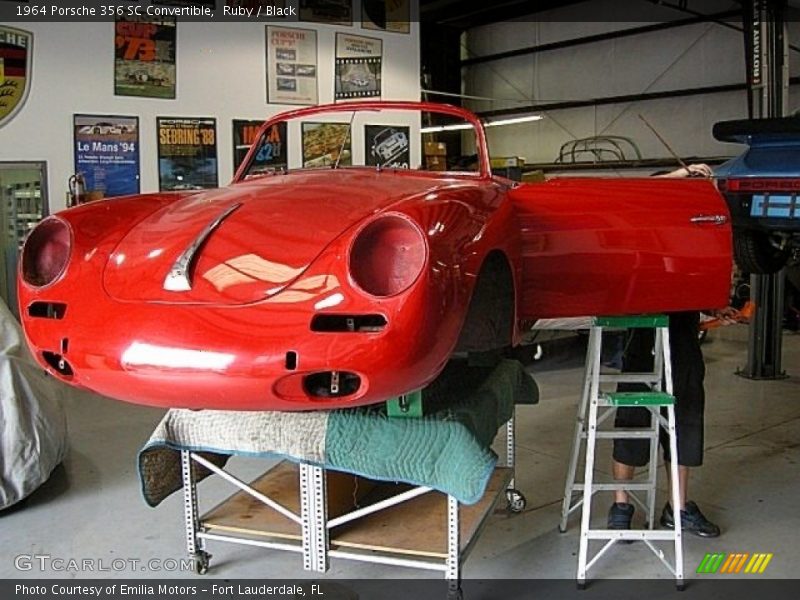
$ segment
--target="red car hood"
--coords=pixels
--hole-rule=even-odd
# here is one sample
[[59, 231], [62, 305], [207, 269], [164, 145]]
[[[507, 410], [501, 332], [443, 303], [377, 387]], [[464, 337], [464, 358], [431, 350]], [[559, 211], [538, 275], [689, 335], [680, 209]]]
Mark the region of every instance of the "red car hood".
[[[275, 294], [302, 274], [323, 249], [346, 230], [367, 217], [404, 198], [441, 186], [441, 181], [409, 174], [399, 175], [369, 170], [325, 170], [266, 177], [184, 198], [156, 212], [132, 228], [111, 255], [104, 274], [104, 287], [117, 300], [183, 303], [245, 303], [258, 301]], [[192, 290], [176, 292], [164, 290], [165, 279], [177, 260], [199, 237], [206, 228], [235, 205], [239, 205], [208, 235], [191, 266]]]

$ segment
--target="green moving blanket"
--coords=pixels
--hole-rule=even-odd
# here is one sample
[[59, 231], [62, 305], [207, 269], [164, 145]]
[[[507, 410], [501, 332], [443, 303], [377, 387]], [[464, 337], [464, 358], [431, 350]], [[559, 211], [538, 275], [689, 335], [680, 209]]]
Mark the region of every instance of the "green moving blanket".
[[[430, 487], [453, 496], [463, 503], [472, 504], [481, 499], [498, 458], [490, 447], [498, 429], [512, 417], [515, 404], [532, 404], [538, 401], [538, 391], [532, 378], [518, 361], [502, 360], [494, 367], [471, 367], [464, 361], [453, 361], [437, 379], [422, 392], [424, 412], [420, 418], [387, 416], [385, 404], [344, 410], [291, 413], [283, 412], [195, 411], [175, 409], [169, 411], [139, 454], [139, 471], [144, 498], [149, 505], [155, 506], [170, 494], [181, 488], [180, 449], [200, 452], [217, 465], [223, 465], [230, 455], [281, 457], [298, 462], [306, 462], [376, 480], [405, 482]], [[207, 470], [195, 464], [196, 476], [201, 479], [209, 474]]]

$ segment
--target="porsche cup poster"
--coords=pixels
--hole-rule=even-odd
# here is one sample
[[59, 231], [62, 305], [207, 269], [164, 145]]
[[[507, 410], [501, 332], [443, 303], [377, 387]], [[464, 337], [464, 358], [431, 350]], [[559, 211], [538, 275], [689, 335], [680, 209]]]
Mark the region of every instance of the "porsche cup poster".
[[83, 175], [87, 193], [105, 198], [140, 193], [139, 123], [138, 116], [79, 115], [73, 117], [75, 172]]
[[353, 21], [352, 14], [352, 0], [299, 0], [299, 9], [298, 13], [300, 21], [316, 22], [351, 26]]
[[374, 125], [365, 125], [365, 149], [366, 165], [408, 169], [410, 165], [410, 128], [406, 126]]
[[11, 120], [17, 111], [21, 109], [26, 100], [30, 88], [31, 76], [33, 35], [29, 32], [0, 25], [0, 126]]
[[410, 0], [362, 0], [362, 27], [368, 29], [401, 33], [410, 33]]
[[337, 164], [344, 166], [352, 164], [351, 138], [351, 129], [348, 123], [321, 123], [303, 122], [302, 127], [302, 154], [303, 166], [307, 168], [332, 166]]
[[157, 117], [159, 176], [159, 191], [178, 190], [189, 190], [218, 187], [218, 169], [216, 135], [216, 118], [191, 118]]
[[335, 91], [334, 95], [336, 100], [346, 100], [381, 96], [382, 41], [380, 39], [358, 36], [342, 33], [336, 33], [335, 83]]
[[174, 99], [176, 95], [176, 20], [116, 19], [115, 24], [115, 95]]
[[267, 63], [267, 103], [313, 105], [318, 103], [317, 42], [317, 32], [313, 30], [272, 26], [266, 26]]
[[[251, 174], [270, 172], [287, 168], [287, 122], [281, 122], [269, 127], [266, 136], [258, 150], [253, 164], [249, 170]], [[251, 146], [256, 140], [257, 134], [264, 121], [248, 120], [233, 120], [234, 172], [239, 168]]]

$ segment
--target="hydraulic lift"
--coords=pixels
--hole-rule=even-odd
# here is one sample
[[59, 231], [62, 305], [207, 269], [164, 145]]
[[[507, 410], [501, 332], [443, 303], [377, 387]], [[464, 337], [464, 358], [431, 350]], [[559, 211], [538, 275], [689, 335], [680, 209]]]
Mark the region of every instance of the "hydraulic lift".
[[[750, 119], [782, 117], [787, 115], [789, 86], [788, 41], [786, 22], [787, 0], [745, 0], [743, 17], [746, 58], [748, 73], [748, 110]], [[777, 379], [787, 377], [781, 366], [782, 325], [784, 305], [785, 271], [769, 275], [751, 275], [751, 289], [750, 298], [755, 302], [755, 312], [751, 321], [749, 333], [747, 365], [737, 373], [749, 379]]]

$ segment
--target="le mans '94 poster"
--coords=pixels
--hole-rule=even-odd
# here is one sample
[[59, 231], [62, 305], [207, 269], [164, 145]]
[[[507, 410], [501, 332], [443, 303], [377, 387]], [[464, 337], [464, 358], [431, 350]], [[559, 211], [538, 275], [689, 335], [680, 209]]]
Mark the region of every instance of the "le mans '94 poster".
[[116, 19], [115, 24], [115, 95], [124, 96], [136, 96], [171, 99], [176, 98], [176, 20]]
[[[287, 167], [287, 126], [286, 121], [271, 125], [266, 134], [266, 136], [259, 148], [253, 163], [248, 171], [251, 175], [276, 171]], [[234, 172], [239, 168], [251, 146], [256, 140], [256, 136], [264, 121], [253, 120], [233, 120]]]
[[157, 117], [159, 173], [159, 191], [178, 190], [188, 190], [218, 187], [218, 169], [216, 135], [216, 118], [191, 118]]
[[78, 115], [73, 116], [75, 172], [83, 175], [87, 192], [94, 192], [104, 198], [140, 193], [139, 126], [138, 116]]

